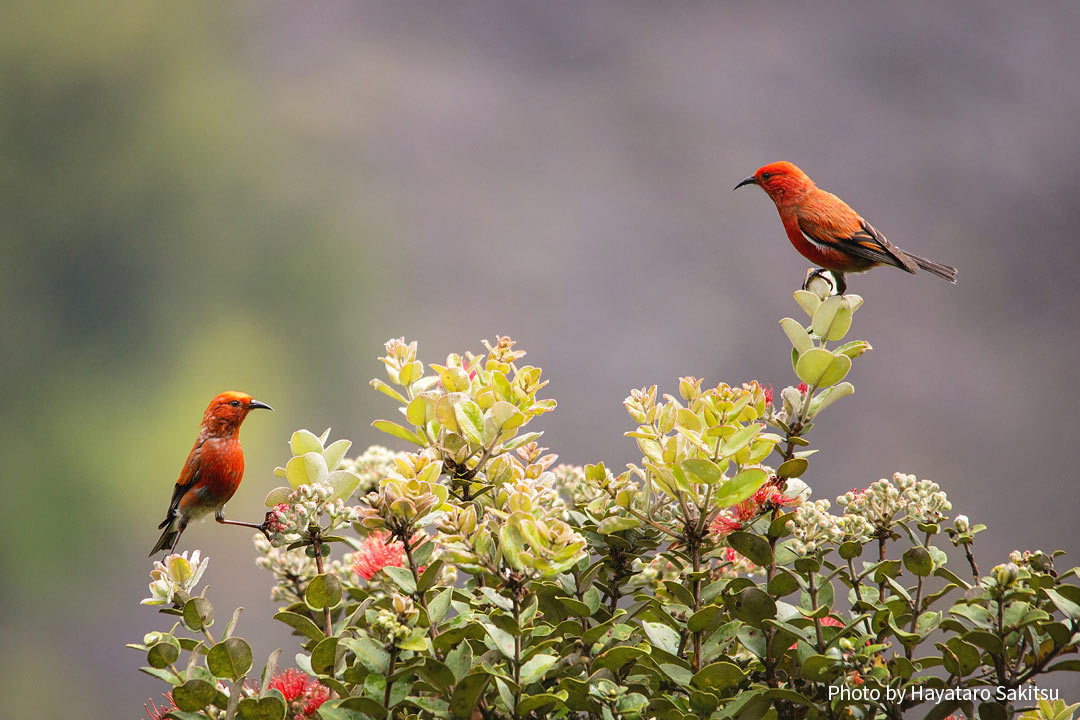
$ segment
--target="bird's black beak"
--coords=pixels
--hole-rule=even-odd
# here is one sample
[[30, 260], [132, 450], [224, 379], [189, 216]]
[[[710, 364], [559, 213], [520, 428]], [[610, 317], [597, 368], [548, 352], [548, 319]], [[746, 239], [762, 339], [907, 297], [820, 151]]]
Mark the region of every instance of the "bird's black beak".
[[739, 182], [733, 189], [737, 189], [744, 186], [753, 184], [757, 184], [757, 180], [754, 176], [750, 176]]
[[249, 409], [267, 409], [272, 411], [274, 409], [267, 404], [253, 399], [249, 404]]

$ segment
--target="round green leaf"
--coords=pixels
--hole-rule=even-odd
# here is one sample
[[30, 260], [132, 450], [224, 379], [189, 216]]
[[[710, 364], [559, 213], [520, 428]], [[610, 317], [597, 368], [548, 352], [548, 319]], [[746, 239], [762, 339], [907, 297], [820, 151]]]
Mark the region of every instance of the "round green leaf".
[[205, 628], [212, 627], [214, 620], [214, 612], [212, 604], [203, 597], [192, 597], [185, 604], [183, 608], [184, 625], [193, 632], [198, 632]]
[[841, 340], [847, 334], [852, 322], [852, 312], [847, 299], [843, 296], [832, 296], [825, 300], [815, 312], [812, 321], [814, 333], [823, 339], [831, 341]]
[[760, 567], [765, 567], [771, 564], [773, 557], [772, 549], [768, 541], [757, 535], [742, 531], [734, 531], [727, 536], [727, 543], [739, 553]]
[[176, 661], [179, 656], [180, 649], [179, 644], [175, 639], [169, 638], [169, 639], [156, 643], [150, 648], [147, 654], [148, 663], [155, 668], [164, 668]]
[[776, 617], [776, 604], [769, 595], [755, 586], [746, 588], [732, 596], [727, 596], [725, 600], [731, 612], [739, 619], [755, 627], [761, 627], [763, 619]]
[[724, 693], [737, 687], [743, 680], [744, 674], [741, 668], [731, 662], [721, 661], [705, 666], [693, 676], [691, 683], [698, 688], [720, 691]]
[[305, 593], [305, 602], [310, 609], [317, 610], [332, 609], [338, 606], [342, 599], [342, 588], [339, 580], [333, 575], [324, 573], [316, 576], [310, 581]]
[[862, 554], [863, 548], [863, 544], [856, 541], [845, 541], [838, 547], [838, 552], [841, 558], [845, 560], [858, 558]]
[[933, 571], [934, 565], [929, 552], [925, 548], [920, 546], [910, 548], [903, 553], [902, 559], [905, 567], [916, 576], [924, 577], [930, 575]]
[[243, 720], [283, 720], [286, 712], [286, 706], [282, 698], [275, 694], [271, 694], [261, 698], [249, 697], [240, 700], [237, 709], [238, 716]]
[[844, 355], [836, 355], [829, 351], [821, 348], [813, 348], [800, 355], [796, 365], [796, 373], [801, 381], [812, 387], [824, 388], [835, 384], [844, 379], [851, 366], [851, 359]]
[[777, 477], [782, 478], [796, 478], [801, 476], [808, 469], [808, 462], [805, 458], [797, 457], [785, 461], [779, 467], [776, 472]]
[[240, 638], [232, 637], [222, 641], [213, 646], [209, 651], [206, 658], [208, 668], [215, 677], [234, 679], [244, 676], [250, 669], [252, 665], [252, 651], [247, 642]]
[[200, 711], [215, 700], [219, 693], [215, 686], [205, 680], [199, 679], [192, 679], [179, 686], [172, 688], [172, 699], [180, 711], [194, 712]]

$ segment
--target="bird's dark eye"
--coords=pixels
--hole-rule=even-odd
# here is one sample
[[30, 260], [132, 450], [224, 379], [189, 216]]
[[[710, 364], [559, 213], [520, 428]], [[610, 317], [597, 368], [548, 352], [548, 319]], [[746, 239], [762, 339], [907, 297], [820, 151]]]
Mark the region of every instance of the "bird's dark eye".
[[237, 400], [230, 401], [230, 405], [234, 407], [238, 407], [242, 404]]
[[771, 177], [771, 173], [763, 173], [761, 177], [762, 177], [763, 180], [767, 180], [768, 179]]

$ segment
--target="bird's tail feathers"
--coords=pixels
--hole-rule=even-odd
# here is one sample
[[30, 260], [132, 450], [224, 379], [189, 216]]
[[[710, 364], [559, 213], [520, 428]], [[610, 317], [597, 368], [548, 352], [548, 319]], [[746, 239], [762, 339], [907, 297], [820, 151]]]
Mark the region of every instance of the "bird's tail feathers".
[[153, 548], [150, 552], [148, 557], [152, 557], [157, 553], [163, 550], [167, 550], [171, 548], [181, 531], [181, 529], [177, 527], [176, 516], [170, 513], [158, 527], [164, 529], [164, 531]]
[[934, 262], [925, 258], [909, 253], [904, 254], [922, 269], [949, 281], [954, 284], [956, 283], [957, 273], [957, 269], [951, 266], [946, 265]]

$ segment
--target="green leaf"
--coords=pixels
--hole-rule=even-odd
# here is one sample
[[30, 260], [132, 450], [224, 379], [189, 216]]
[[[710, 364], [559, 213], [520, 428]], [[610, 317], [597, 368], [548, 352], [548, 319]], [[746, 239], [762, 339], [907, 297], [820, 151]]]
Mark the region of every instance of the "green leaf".
[[473, 658], [471, 647], [468, 642], [462, 641], [447, 654], [446, 659], [446, 664], [453, 672], [456, 680], [460, 680], [468, 674], [472, 668]]
[[247, 642], [240, 638], [231, 637], [216, 644], [209, 650], [206, 657], [207, 667], [215, 677], [237, 679], [247, 674], [251, 667], [253, 659], [251, 649]]
[[674, 655], [678, 653], [679, 638], [679, 634], [673, 629], [665, 624], [656, 622], [643, 621], [642, 626], [645, 633], [652, 644], [670, 654]]
[[411, 634], [404, 639], [396, 642], [397, 647], [404, 650], [408, 650], [416, 652], [421, 652], [429, 649], [428, 639], [423, 628], [415, 628]]
[[290, 440], [290, 449], [293, 456], [301, 456], [310, 452], [323, 453], [323, 444], [315, 434], [305, 429], [301, 429], [294, 432]]
[[216, 700], [220, 693], [213, 684], [202, 679], [191, 679], [171, 690], [173, 701], [179, 710], [189, 712], [198, 712]]
[[369, 383], [370, 386], [396, 400], [403, 405], [407, 403], [407, 399], [396, 390], [383, 381], [378, 379], [372, 379]]
[[845, 381], [827, 388], [818, 394], [812, 399], [810, 407], [810, 416], [812, 417], [839, 399], [854, 393], [854, 388], [852, 384]]
[[760, 536], [743, 531], [734, 531], [727, 536], [727, 543], [739, 553], [760, 567], [767, 567], [772, 563], [773, 553], [769, 542]]
[[724, 609], [716, 605], [708, 605], [693, 614], [687, 621], [687, 628], [692, 632], [710, 632], [719, 626], [725, 618]]
[[407, 594], [412, 595], [416, 593], [417, 589], [415, 580], [410, 569], [402, 567], [389, 566], [385, 566], [382, 571], [400, 588]]
[[934, 564], [929, 552], [924, 547], [918, 546], [910, 548], [902, 554], [902, 560], [905, 567], [916, 576], [923, 577], [931, 575], [934, 568]]
[[264, 502], [266, 507], [272, 508], [280, 504], [288, 503], [288, 496], [292, 491], [292, 487], [277, 487], [270, 491], [267, 495]]
[[796, 365], [796, 373], [801, 381], [812, 387], [828, 387], [837, 383], [844, 379], [851, 367], [851, 359], [843, 355], [836, 355], [829, 351], [821, 348], [814, 348], [801, 354]]
[[371, 672], [384, 676], [389, 670], [389, 654], [380, 645], [375, 643], [371, 638], [365, 635], [360, 635], [355, 638], [342, 638], [339, 642], [349, 650], [353, 652], [359, 662]]
[[[563, 690], [556, 693], [541, 693], [527, 696], [523, 696], [517, 706], [517, 711], [520, 717], [528, 717], [530, 713], [552, 704], [556, 703], [561, 705], [565, 703], [569, 695], [567, 691]], [[540, 717], [545, 717], [547, 714], [541, 714]]]
[[318, 643], [311, 653], [311, 664], [314, 671], [318, 674], [332, 674], [337, 661], [339, 637], [330, 637]]
[[826, 341], [840, 341], [847, 333], [850, 328], [852, 320], [852, 310], [845, 296], [832, 296], [825, 300], [815, 312], [813, 318], [812, 325], [814, 333]]
[[706, 459], [688, 459], [681, 464], [682, 469], [690, 476], [694, 482], [712, 484], [720, 481], [722, 477], [722, 473], [719, 467], [711, 461]]
[[423, 426], [435, 418], [435, 403], [430, 395], [418, 395], [407, 406], [405, 415], [409, 422], [416, 426]]
[[808, 461], [804, 458], [800, 457], [796, 457], [783, 462], [776, 471], [777, 478], [795, 478], [800, 477], [805, 472], [808, 467]]
[[490, 623], [481, 622], [480, 624], [483, 626], [499, 651], [507, 658], [513, 658], [515, 653], [515, 643], [512, 635]]
[[427, 446], [427, 441], [422, 437], [416, 433], [388, 420], [377, 420], [372, 423], [372, 427], [386, 433], [398, 438], [412, 443], [422, 447]]
[[816, 294], [806, 290], [798, 290], [793, 294], [794, 298], [799, 305], [809, 317], [813, 317], [816, 311], [822, 302]]
[[421, 676], [441, 693], [446, 693], [449, 689], [456, 681], [455, 675], [448, 666], [434, 658], [427, 658], [422, 665], [418, 668]]
[[462, 433], [472, 442], [477, 445], [484, 445], [484, 424], [483, 413], [473, 400], [466, 399], [454, 405], [455, 418]]
[[1080, 605], [1067, 598], [1059, 591], [1049, 588], [1045, 588], [1044, 591], [1057, 609], [1067, 617], [1071, 619], [1080, 619]]
[[782, 328], [795, 350], [799, 353], [805, 352], [813, 347], [813, 341], [803, 325], [791, 318], [785, 317], [779, 321]]
[[325, 638], [325, 634], [312, 620], [305, 616], [294, 612], [282, 610], [276, 613], [273, 617], [278, 620], [291, 627], [305, 636], [316, 641], [320, 641]]
[[863, 544], [858, 541], [844, 541], [839, 547], [838, 552], [841, 558], [845, 560], [858, 558], [862, 554], [863, 548]]
[[692, 676], [691, 683], [696, 687], [708, 690], [714, 690], [724, 694], [737, 688], [744, 678], [744, 674], [741, 668], [731, 662], [721, 661], [707, 665]]
[[309, 452], [303, 455], [294, 457], [286, 464], [286, 477], [293, 489], [306, 484], [325, 483], [329, 474], [325, 460], [320, 452]]
[[166, 668], [178, 659], [180, 651], [179, 643], [172, 637], [152, 645], [147, 653], [148, 663], [153, 667], [159, 669]]
[[537, 654], [521, 666], [520, 675], [520, 685], [525, 686], [533, 682], [542, 680], [547, 671], [551, 668], [558, 659], [556, 655]]
[[336, 576], [326, 573], [314, 577], [309, 583], [304, 596], [305, 604], [313, 610], [333, 609], [341, 603], [343, 594], [341, 583]]
[[240, 700], [237, 707], [237, 714], [241, 720], [283, 720], [286, 710], [286, 705], [282, 698], [276, 694], [271, 694], [260, 698], [248, 697]]
[[447, 587], [436, 595], [428, 604], [428, 613], [429, 619], [432, 625], [436, 625], [444, 619], [450, 606], [454, 588], [452, 587]]
[[761, 627], [763, 619], [776, 617], [776, 604], [769, 595], [755, 586], [750, 586], [731, 596], [727, 596], [725, 600], [729, 609], [735, 617], [756, 627]]
[[490, 676], [485, 673], [474, 673], [468, 675], [457, 684], [450, 701], [450, 711], [454, 718], [461, 720], [469, 720], [482, 692], [487, 684]]
[[327, 484], [331, 487], [333, 491], [329, 498], [330, 501], [347, 499], [354, 492], [361, 482], [361, 478], [353, 472], [348, 470], [337, 470], [329, 474], [327, 480]]
[[604, 518], [596, 530], [602, 535], [608, 535], [613, 533], [640, 527], [641, 523], [638, 519], [631, 516], [613, 516], [615, 515]]
[[751, 468], [740, 472], [734, 477], [720, 485], [714, 499], [715, 504], [720, 507], [726, 507], [735, 505], [747, 499], [763, 485], [768, 478], [767, 472], [759, 468]]
[[727, 457], [733, 455], [748, 445], [760, 431], [764, 428], [764, 424], [753, 423], [744, 427], [737, 431], [725, 440], [720, 451], [721, 455]]

